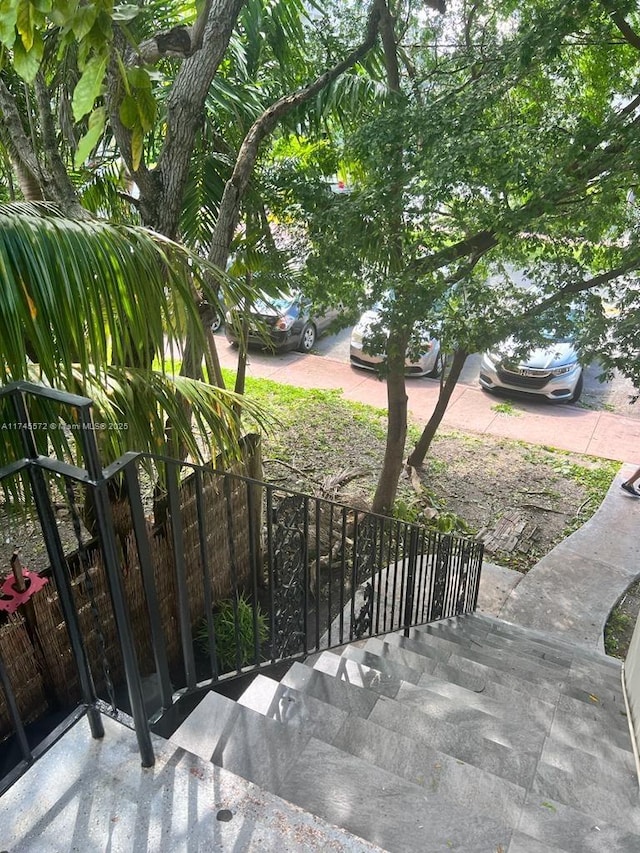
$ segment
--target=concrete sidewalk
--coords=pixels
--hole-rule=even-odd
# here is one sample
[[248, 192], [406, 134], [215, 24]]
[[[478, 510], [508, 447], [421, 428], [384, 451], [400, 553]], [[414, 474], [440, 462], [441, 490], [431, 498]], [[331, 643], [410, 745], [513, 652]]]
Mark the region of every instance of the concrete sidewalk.
[[[455, 390], [443, 421], [445, 427], [492, 435], [625, 462], [637, 460], [640, 465], [640, 420], [601, 411], [595, 411], [571, 405], [524, 400], [511, 401], [512, 414], [494, 410], [501, 399], [484, 392], [478, 387], [460, 384]], [[386, 409], [386, 383], [378, 379], [375, 374], [353, 368], [348, 364], [324, 357], [297, 353], [271, 354], [251, 351], [249, 355], [247, 376], [267, 379], [304, 388], [341, 389], [347, 399]], [[421, 424], [425, 423], [433, 411], [438, 396], [439, 386], [438, 380], [409, 378], [407, 382], [410, 415]], [[220, 345], [219, 354], [222, 366], [236, 369], [237, 350]]]

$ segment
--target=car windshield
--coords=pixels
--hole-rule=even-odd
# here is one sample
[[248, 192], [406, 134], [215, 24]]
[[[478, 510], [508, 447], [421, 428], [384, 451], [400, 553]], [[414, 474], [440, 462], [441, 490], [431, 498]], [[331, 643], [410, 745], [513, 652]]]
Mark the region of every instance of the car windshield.
[[279, 313], [286, 313], [293, 304], [295, 300], [293, 296], [289, 294], [281, 294], [271, 297], [264, 295], [255, 301], [254, 306], [255, 310], [261, 313], [275, 311]]

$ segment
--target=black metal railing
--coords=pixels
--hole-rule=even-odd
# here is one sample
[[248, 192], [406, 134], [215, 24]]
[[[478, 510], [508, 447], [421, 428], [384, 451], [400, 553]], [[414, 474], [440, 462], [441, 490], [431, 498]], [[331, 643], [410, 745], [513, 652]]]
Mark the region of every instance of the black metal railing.
[[[13, 492], [33, 502], [46, 544], [52, 584], [68, 635], [70, 652], [78, 676], [77, 705], [88, 713], [93, 737], [104, 735], [99, 710], [131, 714], [144, 767], [154, 762], [150, 731], [186, 696], [213, 684], [359, 639], [475, 610], [482, 559], [482, 544], [262, 482], [254, 477], [151, 455], [129, 453], [103, 471], [91, 418], [91, 401], [21, 383], [0, 391], [0, 400], [10, 401], [18, 424], [23, 456], [0, 470], [0, 483], [18, 483]], [[34, 439], [28, 403], [32, 396], [75, 409], [85, 468], [44, 455]], [[13, 687], [0, 657], [0, 682], [26, 766], [33, 760]], [[63, 506], [74, 548], [66, 556], [53, 506]], [[47, 641], [35, 628], [45, 658]], [[44, 618], [40, 603], [33, 619]]]

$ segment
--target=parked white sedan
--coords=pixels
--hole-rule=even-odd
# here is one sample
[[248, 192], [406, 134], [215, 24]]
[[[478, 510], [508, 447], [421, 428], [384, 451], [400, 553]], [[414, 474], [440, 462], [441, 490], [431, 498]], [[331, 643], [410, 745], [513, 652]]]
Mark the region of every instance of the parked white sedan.
[[[380, 319], [379, 308], [375, 307], [363, 313], [351, 334], [350, 351], [350, 361], [353, 366], [366, 369], [377, 370], [385, 361], [386, 353], [376, 351], [376, 347], [370, 348], [369, 342]], [[420, 353], [417, 357], [408, 354], [405, 363], [405, 374], [409, 376], [439, 376], [442, 369], [442, 356], [438, 340], [425, 334], [421, 342]]]

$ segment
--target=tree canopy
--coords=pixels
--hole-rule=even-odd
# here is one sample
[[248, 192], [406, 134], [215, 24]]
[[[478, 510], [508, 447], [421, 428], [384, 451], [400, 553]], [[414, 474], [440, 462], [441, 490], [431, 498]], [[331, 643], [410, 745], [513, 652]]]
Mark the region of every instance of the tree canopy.
[[[237, 241], [250, 271], [253, 240], [260, 252], [275, 253], [274, 226], [295, 236], [309, 291], [323, 304], [339, 301], [354, 310], [384, 297], [389, 407], [387, 453], [374, 506], [390, 510], [404, 455], [407, 405], [402, 363], [417, 321], [436, 332], [453, 359], [443, 387], [443, 405], [468, 352], [485, 349], [513, 332], [533, 342], [547, 323], [569, 323], [567, 307], [580, 299], [587, 307], [577, 333], [586, 352], [597, 352], [604, 366], [640, 379], [634, 334], [637, 323], [638, 212], [635, 196], [638, 168], [640, 18], [634, 4], [587, 0], [565, 3], [499, 0], [438, 2], [371, 0], [367, 3], [246, 0], [128, 4], [12, 0], [0, 9], [0, 40], [5, 50], [0, 85], [2, 164], [16, 195], [52, 201], [78, 221], [90, 215], [139, 222], [169, 237], [183, 240], [223, 270]], [[190, 336], [185, 361], [189, 375], [199, 376], [208, 342], [211, 376], [216, 375], [215, 347], [202, 336]], [[210, 321], [207, 299], [194, 290], [203, 327]], [[339, 173], [349, 192], [333, 194], [328, 183]], [[527, 288], [512, 280], [514, 269], [526, 276]]]

